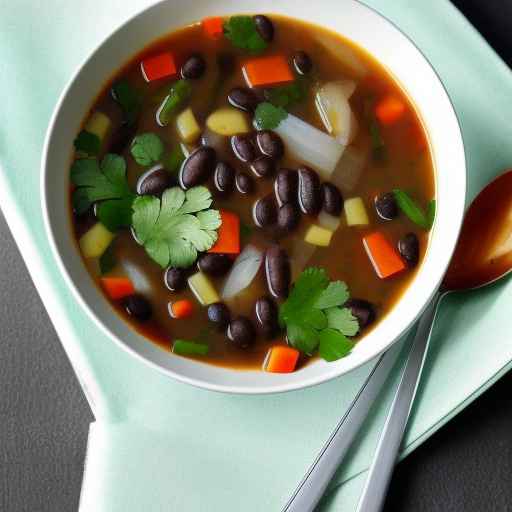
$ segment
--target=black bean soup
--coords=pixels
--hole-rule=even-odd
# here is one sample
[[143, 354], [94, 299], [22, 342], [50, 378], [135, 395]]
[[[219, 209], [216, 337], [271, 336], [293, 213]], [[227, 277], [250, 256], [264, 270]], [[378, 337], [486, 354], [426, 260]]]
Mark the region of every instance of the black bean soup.
[[331, 362], [349, 355], [355, 343], [387, 313], [413, 279], [425, 253], [435, 213], [433, 166], [426, 135], [412, 104], [396, 82], [371, 56], [340, 36], [309, 23], [276, 15], [248, 15], [225, 18], [210, 17], [174, 32], [142, 51], [113, 76], [96, 100], [75, 141], [75, 154], [71, 169], [72, 223], [84, 262], [107, 299], [134, 329], [173, 354], [237, 369], [257, 369], [281, 373], [295, 371], [316, 356]]

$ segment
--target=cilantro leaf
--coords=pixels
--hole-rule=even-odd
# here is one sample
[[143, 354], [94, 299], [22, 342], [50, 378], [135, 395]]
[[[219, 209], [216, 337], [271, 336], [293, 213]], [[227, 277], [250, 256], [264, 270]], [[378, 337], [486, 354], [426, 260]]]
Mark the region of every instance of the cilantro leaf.
[[135, 136], [131, 146], [131, 154], [139, 165], [148, 166], [159, 161], [162, 156], [164, 150], [164, 146], [159, 136], [154, 133], [146, 133]]
[[98, 135], [89, 132], [85, 130], [81, 130], [77, 137], [75, 138], [74, 143], [75, 149], [79, 152], [87, 154], [85, 155], [93, 156], [97, 155], [100, 151], [101, 147], [101, 141]]
[[347, 285], [343, 282], [339, 281], [333, 281], [328, 284], [327, 288], [323, 291], [315, 302], [314, 307], [318, 309], [325, 309], [344, 304], [348, 300], [349, 296]]
[[132, 125], [134, 124], [138, 117], [141, 109], [141, 100], [136, 90], [132, 87], [128, 81], [124, 80], [120, 80], [112, 85], [111, 93], [115, 101], [118, 103], [122, 110], [127, 124]]
[[298, 79], [296, 81], [290, 84], [272, 88], [264, 91], [265, 99], [272, 104], [277, 107], [289, 108], [295, 104], [304, 100], [307, 94], [306, 83], [304, 80]]
[[117, 262], [116, 260], [114, 248], [114, 243], [111, 243], [99, 259], [99, 265], [101, 274], [104, 275], [110, 272], [115, 266]]
[[[434, 201], [433, 212], [430, 212], [426, 215], [419, 205], [415, 202], [407, 192], [396, 188], [393, 192], [395, 199], [399, 207], [406, 216], [414, 223], [426, 230], [430, 229], [431, 225], [429, 218], [429, 216], [435, 215], [435, 203]], [[429, 204], [429, 209], [433, 208]]]
[[191, 188], [185, 192], [178, 187], [167, 189], [163, 194], [161, 200], [157, 197], [147, 196], [138, 197], [133, 204], [133, 212], [132, 223], [137, 241], [143, 246], [150, 257], [164, 268], [170, 265], [175, 267], [184, 268], [189, 267], [197, 258], [198, 251], [205, 251], [211, 248], [217, 240], [217, 230], [222, 222], [218, 210], [208, 210], [212, 203], [212, 196], [206, 187], [200, 186]]
[[267, 42], [262, 38], [257, 30], [254, 19], [250, 16], [239, 15], [230, 17], [224, 24], [224, 33], [226, 37], [235, 47], [247, 50], [251, 53], [256, 54], [261, 52], [267, 48]]
[[354, 342], [350, 341], [345, 335], [333, 329], [325, 329], [319, 333], [319, 355], [325, 360], [329, 362], [335, 361], [348, 355], [351, 351], [354, 345]]
[[327, 319], [328, 327], [339, 331], [346, 336], [355, 336], [359, 330], [359, 323], [357, 319], [348, 308], [339, 308], [335, 307], [326, 310], [325, 312]]
[[254, 121], [255, 127], [259, 130], [272, 130], [276, 128], [282, 120], [286, 118], [288, 114], [284, 108], [280, 106], [275, 106], [268, 102], [262, 102], [256, 108], [254, 116]]
[[77, 187], [73, 194], [72, 200], [74, 209], [78, 215], [85, 213], [93, 204], [101, 200], [96, 213], [99, 219], [109, 230], [114, 231], [121, 227], [131, 225], [131, 208], [134, 196], [128, 185], [126, 178], [126, 163], [122, 157], [112, 154], [107, 154], [103, 159], [100, 166], [96, 159], [87, 158], [76, 160], [71, 168], [71, 180]]
[[318, 332], [314, 329], [295, 324], [291, 324], [287, 330], [287, 337], [290, 344], [297, 349], [311, 356], [317, 348], [319, 343], [319, 339]]

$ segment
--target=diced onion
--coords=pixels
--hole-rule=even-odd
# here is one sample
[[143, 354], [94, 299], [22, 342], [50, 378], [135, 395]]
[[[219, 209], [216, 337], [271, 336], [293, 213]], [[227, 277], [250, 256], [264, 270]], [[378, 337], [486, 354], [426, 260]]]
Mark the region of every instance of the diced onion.
[[238, 294], [250, 285], [261, 267], [263, 260], [263, 253], [258, 249], [252, 245], [247, 245], [237, 258], [234, 263], [224, 285], [221, 295], [224, 300], [230, 299]]
[[287, 152], [290, 157], [300, 161], [312, 167], [320, 174], [323, 179], [329, 179], [344, 151], [344, 146], [327, 134], [295, 116], [289, 114], [274, 130], [282, 139], [286, 147]]
[[332, 215], [322, 210], [319, 214], [317, 220], [318, 225], [333, 232], [337, 230], [341, 223], [341, 217]]
[[349, 145], [345, 150], [336, 168], [332, 174], [330, 181], [341, 189], [345, 193], [351, 192], [356, 186], [367, 163], [368, 157], [368, 153]]

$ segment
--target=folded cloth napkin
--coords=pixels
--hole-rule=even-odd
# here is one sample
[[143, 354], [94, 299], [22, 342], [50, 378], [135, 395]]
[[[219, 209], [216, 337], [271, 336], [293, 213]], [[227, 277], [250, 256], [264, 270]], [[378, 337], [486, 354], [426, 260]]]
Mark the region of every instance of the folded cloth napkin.
[[[152, 2], [148, 0], [89, 0], [85, 2], [21, 0], [1, 3], [0, 32], [0, 205], [90, 403], [97, 421], [91, 426], [81, 505], [83, 511], [231, 511], [271, 511], [280, 509], [362, 383], [372, 364], [323, 385], [285, 395], [244, 397], [206, 392], [171, 380], [131, 357], [105, 337], [74, 302], [57, 269], [44, 232], [39, 201], [39, 167], [44, 134], [57, 98], [74, 69], [107, 34], [126, 19]], [[509, 71], [459, 13], [445, 0], [426, 2], [373, 0], [366, 2], [383, 13], [414, 38], [441, 75], [461, 119], [469, 165], [469, 193], [471, 197], [512, 158], [512, 126], [504, 114], [509, 111], [512, 89]], [[512, 330], [512, 318], [504, 304], [512, 298], [512, 281], [467, 296], [448, 299], [441, 310], [412, 421], [404, 444], [406, 454], [505, 371], [512, 356], [512, 344], [502, 342]], [[363, 481], [362, 473], [368, 466], [395, 382], [390, 382], [334, 483], [346, 482], [322, 504], [328, 510], [353, 510]]]

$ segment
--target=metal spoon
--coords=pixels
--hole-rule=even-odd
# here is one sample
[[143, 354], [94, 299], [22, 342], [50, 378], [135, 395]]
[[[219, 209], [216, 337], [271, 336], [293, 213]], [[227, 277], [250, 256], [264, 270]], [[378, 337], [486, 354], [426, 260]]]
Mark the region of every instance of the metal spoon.
[[[376, 512], [381, 510], [417, 387], [439, 301], [449, 292], [473, 289], [492, 283], [512, 271], [512, 171], [508, 171], [491, 182], [477, 197], [468, 209], [455, 252], [440, 289], [420, 319], [410, 353], [381, 435], [369, 475], [358, 506], [358, 512]], [[398, 354], [395, 349], [391, 349], [381, 357], [348, 410], [338, 424], [316, 459], [284, 508], [282, 512], [312, 512], [320, 500], [377, 395], [377, 391], [387, 377]]]

